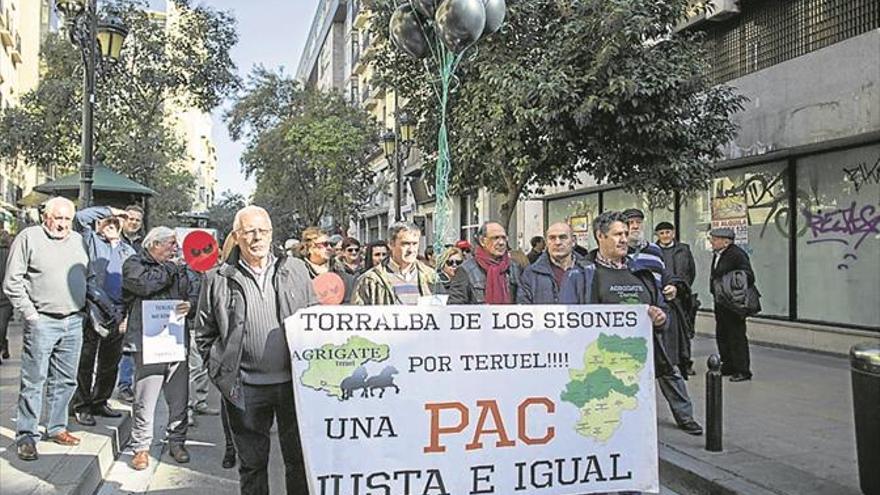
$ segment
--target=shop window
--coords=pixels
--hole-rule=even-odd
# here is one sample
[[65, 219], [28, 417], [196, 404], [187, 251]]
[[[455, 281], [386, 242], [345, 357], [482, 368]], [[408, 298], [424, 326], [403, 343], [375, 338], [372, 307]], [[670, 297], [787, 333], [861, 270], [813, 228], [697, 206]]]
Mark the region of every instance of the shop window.
[[880, 145], [866, 147], [808, 157], [798, 160], [798, 176], [797, 187], [799, 202], [797, 249], [797, 305], [799, 318], [827, 322], [841, 322], [880, 328], [880, 306], [877, 299], [880, 292], [880, 164]]
[[653, 230], [657, 223], [664, 221], [674, 223], [674, 203], [672, 194], [657, 194], [649, 196], [640, 196], [618, 189], [603, 193], [603, 207], [604, 211], [614, 210], [621, 211], [631, 208], [638, 208], [645, 213], [644, 230], [647, 240], [654, 241]]
[[472, 242], [475, 242], [477, 232], [481, 224], [478, 200], [478, 196], [475, 192], [471, 194], [463, 195], [460, 200], [460, 226], [460, 239], [468, 240]]
[[724, 226], [732, 228], [737, 232], [737, 243], [749, 254], [759, 289], [762, 294], [763, 316], [789, 317], [789, 231], [787, 170], [785, 163], [772, 163], [718, 172], [709, 191], [682, 199], [679, 233], [681, 241], [690, 244], [696, 262], [697, 276], [694, 287], [701, 299], [703, 308], [712, 308], [712, 299], [709, 289], [709, 277], [712, 255], [707, 236], [709, 230], [715, 226]]
[[547, 226], [560, 222], [570, 223], [578, 244], [588, 249], [596, 247], [591, 232], [591, 225], [593, 220], [599, 212], [599, 196], [597, 192], [589, 194], [553, 200], [548, 202]]

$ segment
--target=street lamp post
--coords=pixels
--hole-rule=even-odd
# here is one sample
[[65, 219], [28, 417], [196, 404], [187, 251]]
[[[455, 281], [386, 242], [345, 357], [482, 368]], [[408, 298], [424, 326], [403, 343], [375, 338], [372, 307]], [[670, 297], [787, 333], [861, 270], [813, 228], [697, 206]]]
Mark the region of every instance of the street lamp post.
[[81, 209], [91, 205], [94, 168], [94, 126], [95, 84], [96, 74], [100, 61], [105, 60], [116, 63], [119, 59], [121, 47], [128, 32], [126, 27], [118, 17], [110, 16], [99, 21], [97, 14], [97, 0], [55, 0], [55, 9], [63, 15], [69, 32], [71, 42], [80, 49], [84, 64], [82, 124], [82, 159], [80, 167], [80, 180], [79, 203]]
[[402, 221], [403, 175], [402, 170], [411, 148], [414, 129], [412, 118], [407, 113], [399, 113], [395, 119], [395, 130], [389, 130], [382, 136], [384, 153], [385, 157], [389, 164], [394, 166], [395, 176], [395, 221]]

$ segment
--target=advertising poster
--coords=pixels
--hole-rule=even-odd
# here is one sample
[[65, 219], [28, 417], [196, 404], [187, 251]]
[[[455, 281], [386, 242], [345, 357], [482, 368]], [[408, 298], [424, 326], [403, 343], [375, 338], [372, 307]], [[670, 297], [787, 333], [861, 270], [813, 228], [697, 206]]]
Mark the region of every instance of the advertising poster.
[[711, 228], [729, 228], [733, 230], [736, 237], [734, 242], [738, 245], [748, 244], [748, 210], [744, 196], [738, 194], [724, 197], [712, 198], [712, 209]]
[[174, 309], [184, 301], [177, 300], [162, 300], [152, 301], [146, 300], [142, 302], [143, 326], [143, 337], [142, 344], [144, 364], [166, 363], [183, 361], [187, 359], [185, 340], [185, 315], [178, 315]]
[[385, 493], [396, 494], [532, 494], [565, 495], [623, 491], [659, 492], [652, 330], [645, 305], [533, 306], [455, 306], [315, 307], [300, 311], [284, 321], [291, 356], [299, 427], [312, 495]]

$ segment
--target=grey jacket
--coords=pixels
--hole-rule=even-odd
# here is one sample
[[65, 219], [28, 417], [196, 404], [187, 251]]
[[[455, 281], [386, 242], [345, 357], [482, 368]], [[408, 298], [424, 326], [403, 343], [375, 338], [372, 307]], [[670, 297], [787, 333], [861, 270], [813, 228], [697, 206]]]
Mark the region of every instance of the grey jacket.
[[[241, 392], [241, 370], [242, 344], [247, 316], [247, 303], [243, 286], [246, 281], [239, 265], [240, 252], [236, 246], [226, 263], [208, 272], [203, 281], [199, 296], [195, 327], [195, 338], [198, 349], [207, 365], [209, 376], [222, 394], [239, 408], [244, 408], [244, 401]], [[300, 309], [314, 305], [318, 303], [305, 263], [300, 259], [289, 257], [279, 257], [275, 263], [275, 270], [272, 282], [277, 294], [276, 302], [279, 320], [283, 321]]]

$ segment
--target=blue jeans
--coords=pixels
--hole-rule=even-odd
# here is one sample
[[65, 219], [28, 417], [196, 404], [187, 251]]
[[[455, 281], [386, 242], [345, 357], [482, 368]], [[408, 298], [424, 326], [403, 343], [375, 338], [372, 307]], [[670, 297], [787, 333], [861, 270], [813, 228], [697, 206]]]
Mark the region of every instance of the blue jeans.
[[126, 390], [130, 392], [133, 391], [134, 369], [134, 359], [131, 353], [125, 351], [122, 355], [119, 365], [119, 373], [117, 387], [119, 391]]
[[46, 426], [47, 436], [53, 436], [67, 430], [68, 406], [76, 388], [76, 377], [83, 338], [82, 334], [83, 316], [78, 313], [67, 317], [58, 319], [41, 314], [37, 320], [24, 322], [23, 335], [23, 349], [21, 359], [21, 380], [17, 414], [17, 442], [40, 439], [38, 428], [42, 412], [43, 392], [45, 385], [48, 414]]

